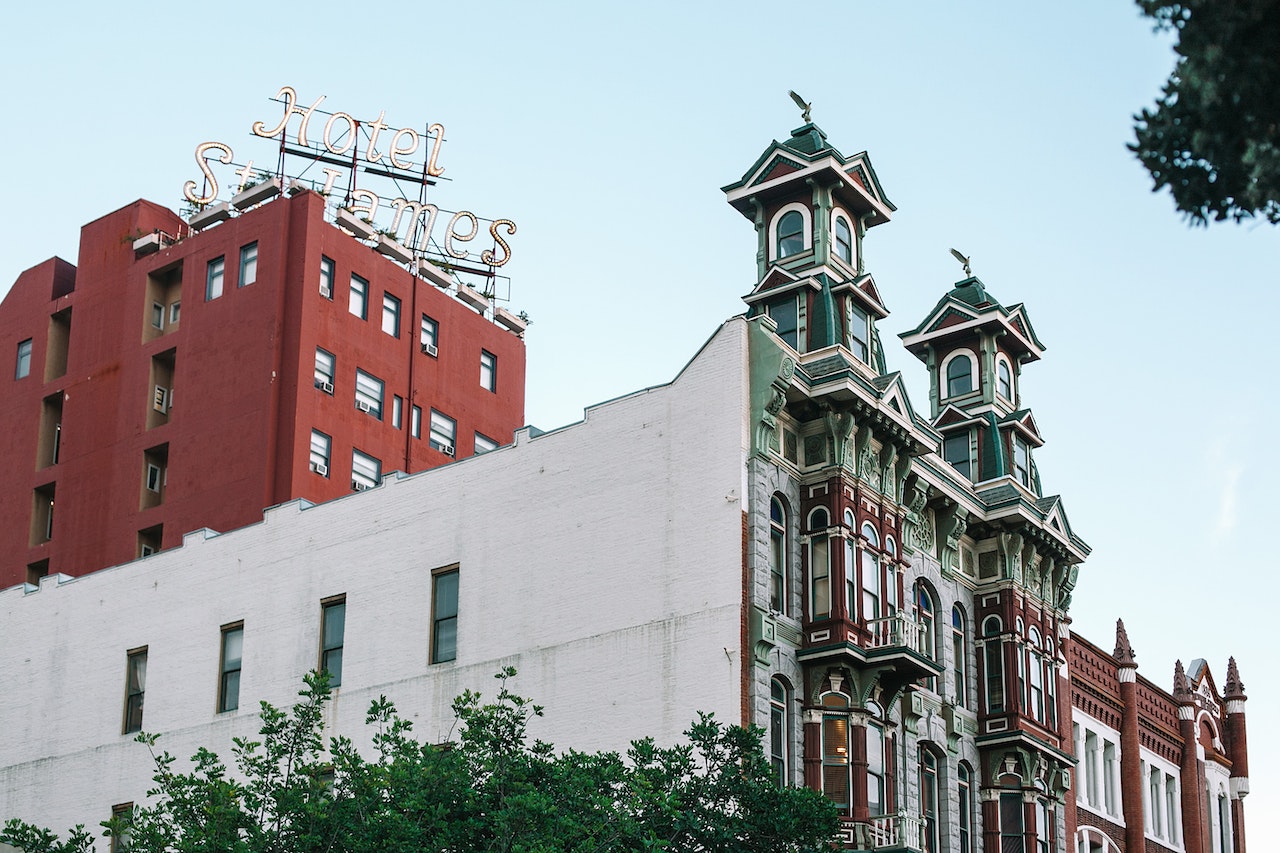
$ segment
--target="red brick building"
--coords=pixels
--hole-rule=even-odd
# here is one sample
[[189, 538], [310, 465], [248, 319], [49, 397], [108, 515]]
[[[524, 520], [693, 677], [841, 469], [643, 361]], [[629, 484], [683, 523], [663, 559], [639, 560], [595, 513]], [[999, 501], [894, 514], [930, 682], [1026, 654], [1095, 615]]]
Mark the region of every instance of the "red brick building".
[[206, 527], [221, 531], [257, 522], [264, 508], [296, 497], [321, 502], [373, 484], [386, 472], [423, 470], [509, 442], [524, 416], [525, 351], [519, 322], [504, 328], [487, 319], [493, 312], [471, 289], [448, 289], [448, 274], [424, 265], [427, 278], [326, 221], [323, 197], [308, 191], [268, 199], [199, 232], [164, 207], [140, 200], [83, 226], [77, 267], [55, 257], [22, 273], [0, 306], [0, 458], [6, 459], [0, 482], [0, 587], [58, 572], [79, 575], [178, 545], [185, 533]]

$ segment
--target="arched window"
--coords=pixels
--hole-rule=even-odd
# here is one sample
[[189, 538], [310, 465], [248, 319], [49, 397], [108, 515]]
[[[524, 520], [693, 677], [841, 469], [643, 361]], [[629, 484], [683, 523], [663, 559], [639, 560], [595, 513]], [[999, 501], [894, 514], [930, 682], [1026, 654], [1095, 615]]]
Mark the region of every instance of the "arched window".
[[778, 221], [777, 232], [777, 246], [776, 257], [780, 259], [800, 252], [805, 249], [804, 230], [804, 218], [799, 211], [792, 210], [784, 213]]
[[1037, 721], [1044, 722], [1045, 718], [1044, 688], [1043, 679], [1043, 664], [1040, 652], [1041, 638], [1039, 632], [1035, 627], [1031, 627], [1028, 636], [1028, 643], [1026, 653], [1026, 661], [1028, 692], [1026, 697], [1028, 713]]
[[868, 810], [871, 817], [885, 814], [887, 805], [886, 798], [886, 764], [885, 731], [882, 709], [873, 702], [868, 702], [866, 708], [870, 717], [866, 729], [866, 745], [868, 769], [868, 778], [867, 782]]
[[851, 804], [851, 777], [849, 727], [849, 702], [845, 696], [835, 693], [827, 693], [822, 697], [823, 713], [822, 743], [823, 757], [823, 792], [825, 796], [843, 810], [847, 811]]
[[790, 734], [791, 728], [789, 716], [789, 692], [786, 685], [780, 678], [775, 677], [771, 679], [770, 724], [770, 755], [775, 778], [780, 788], [789, 785]]
[[863, 601], [862, 616], [868, 622], [881, 618], [882, 593], [881, 588], [881, 572], [878, 552], [879, 538], [875, 528], [869, 524], [864, 524], [861, 531], [862, 537], [866, 540], [862, 548], [860, 571], [862, 576]]
[[1012, 403], [1014, 400], [1012, 387], [1012, 375], [1008, 362], [1002, 358], [997, 359], [997, 393], [1004, 399]]
[[962, 761], [957, 766], [957, 778], [958, 798], [957, 815], [959, 834], [959, 853], [973, 853], [972, 843], [974, 814], [973, 779], [972, 771], [966, 763]]
[[809, 566], [811, 579], [810, 596], [810, 618], [814, 620], [829, 618], [831, 608], [829, 537], [825, 530], [829, 527], [829, 517], [825, 508], [817, 508], [809, 515], [810, 543]]
[[1002, 644], [1000, 637], [1002, 627], [999, 617], [989, 616], [983, 621], [983, 634], [984, 638], [983, 651], [985, 694], [985, 708], [988, 713], [1000, 713], [1006, 710], [1004, 683]]
[[857, 619], [857, 602], [858, 594], [857, 577], [856, 538], [851, 534], [857, 524], [852, 510], [846, 510], [844, 514], [844, 524], [851, 533], [845, 538], [844, 555], [844, 568], [846, 584], [846, 615], [849, 620], [853, 621]]
[[847, 263], [853, 264], [853, 242], [851, 230], [848, 220], [838, 214], [835, 218], [834, 236], [836, 256]]
[[785, 508], [779, 497], [775, 496], [770, 500], [770, 608], [785, 615], [788, 611], [787, 604], [787, 593], [789, 588], [787, 572], [789, 550], [787, 539], [787, 516]]
[[958, 354], [947, 363], [946, 372], [946, 397], [954, 397], [969, 393], [973, 390], [973, 365], [967, 354]]
[[935, 754], [925, 746], [921, 746], [919, 752], [919, 789], [921, 816], [923, 831], [924, 853], [940, 853], [938, 818], [939, 810], [939, 786], [938, 760]]
[[[927, 587], [923, 582], [918, 580], [915, 585], [914, 603], [915, 609], [915, 617], [920, 629], [920, 651], [931, 659], [937, 660], [936, 627], [936, 609], [931, 595]], [[932, 685], [932, 678], [928, 681]]]
[[968, 708], [968, 657], [965, 614], [959, 605], [954, 605], [952, 612], [952, 630], [951, 634], [954, 678], [953, 683], [955, 703], [960, 707]]
[[1057, 663], [1052, 639], [1046, 637], [1044, 645], [1045, 653], [1043, 660], [1045, 676], [1045, 702], [1046, 708], [1045, 721], [1048, 728], [1056, 728], [1057, 720], [1056, 669]]

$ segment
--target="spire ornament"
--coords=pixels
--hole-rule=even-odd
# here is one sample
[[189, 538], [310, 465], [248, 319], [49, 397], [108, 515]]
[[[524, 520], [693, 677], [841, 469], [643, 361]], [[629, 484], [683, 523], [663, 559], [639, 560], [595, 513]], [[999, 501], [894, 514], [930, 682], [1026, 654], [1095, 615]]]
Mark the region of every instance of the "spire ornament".
[[1113, 655], [1120, 666], [1131, 666], [1136, 667], [1136, 661], [1135, 654], [1128, 637], [1122, 619], [1117, 619], [1116, 638], [1116, 647]]
[[1233, 656], [1229, 658], [1226, 680], [1224, 686], [1224, 697], [1240, 697], [1244, 696], [1245, 689], [1239, 675], [1237, 665]]

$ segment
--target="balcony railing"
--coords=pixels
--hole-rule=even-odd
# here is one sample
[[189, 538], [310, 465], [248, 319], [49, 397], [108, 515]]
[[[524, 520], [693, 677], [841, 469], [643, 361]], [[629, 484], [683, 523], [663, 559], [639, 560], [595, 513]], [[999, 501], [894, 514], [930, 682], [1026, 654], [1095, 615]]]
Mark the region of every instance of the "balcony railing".
[[904, 648], [926, 657], [932, 658], [932, 645], [929, 641], [927, 625], [920, 622], [903, 613], [899, 613], [889, 617], [871, 620], [867, 623], [870, 639], [867, 647], [868, 651], [895, 647]]
[[917, 816], [899, 814], [873, 817], [864, 822], [855, 822], [851, 820], [841, 820], [842, 837], [846, 849], [865, 851], [888, 849], [925, 851], [925, 826], [923, 820]]

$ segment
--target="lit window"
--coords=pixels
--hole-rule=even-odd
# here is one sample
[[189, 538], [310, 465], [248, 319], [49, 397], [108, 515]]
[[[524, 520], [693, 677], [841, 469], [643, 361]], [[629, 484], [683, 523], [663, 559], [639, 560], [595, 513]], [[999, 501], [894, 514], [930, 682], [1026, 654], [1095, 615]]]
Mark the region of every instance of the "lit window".
[[788, 771], [790, 744], [789, 700], [787, 687], [780, 679], [775, 677], [771, 681], [770, 720], [770, 755], [773, 774], [780, 788], [787, 786], [790, 780]]
[[841, 694], [829, 693], [822, 697], [824, 712], [822, 722], [823, 794], [844, 812], [851, 807], [851, 754], [850, 750], [848, 700]]
[[420, 336], [420, 340], [422, 351], [430, 356], [435, 357], [438, 353], [438, 325], [435, 320], [423, 314], [421, 318]]
[[325, 256], [321, 257], [319, 291], [321, 296], [326, 299], [332, 300], [333, 296], [333, 288], [335, 277], [335, 264], [333, 260]]
[[355, 394], [355, 404], [357, 408], [380, 420], [382, 419], [382, 413], [384, 394], [384, 384], [382, 380], [357, 368]]
[[1032, 488], [1030, 461], [1030, 448], [1024, 439], [1015, 435], [1013, 441], [1014, 472], [1017, 479], [1022, 485], [1028, 489]]
[[206, 285], [206, 302], [219, 298], [222, 294], [225, 263], [223, 256], [208, 262], [207, 266]]
[[870, 342], [868, 315], [865, 311], [850, 301], [849, 325], [850, 335], [850, 350], [857, 359], [864, 363], [870, 363]]
[[429, 443], [432, 448], [449, 455], [454, 455], [456, 438], [456, 421], [449, 417], [433, 409], [430, 415], [430, 428]]
[[836, 256], [847, 263], [852, 263], [853, 255], [852, 248], [853, 244], [851, 230], [848, 220], [838, 215], [835, 220], [835, 242]]
[[127, 674], [126, 699], [123, 732], [128, 733], [140, 731], [142, 726], [147, 662], [147, 648], [144, 647], [127, 652]]
[[326, 478], [329, 476], [329, 464], [331, 449], [331, 437], [324, 433], [313, 429], [311, 433], [309, 466], [311, 471], [317, 473]]
[[402, 426], [402, 419], [403, 399], [397, 395], [393, 395], [392, 426], [399, 430]]
[[804, 219], [800, 212], [792, 210], [782, 215], [777, 225], [777, 246], [776, 257], [780, 259], [803, 251], [805, 247], [804, 238]]
[[397, 298], [388, 293], [384, 293], [382, 317], [382, 332], [396, 338], [400, 338], [400, 321], [401, 301]]
[[953, 397], [969, 393], [973, 390], [972, 364], [968, 356], [963, 354], [956, 356], [949, 361], [946, 368], [946, 397]]
[[968, 431], [948, 436], [943, 441], [943, 460], [948, 463], [967, 479], [971, 479], [970, 435]]
[[456, 660], [457, 640], [458, 593], [459, 571], [454, 569], [433, 574], [433, 600], [432, 605], [433, 619], [432, 642], [430, 661], [433, 664]]
[[1011, 373], [1008, 362], [1003, 359], [997, 360], [997, 392], [1003, 399], [1013, 402], [1012, 382]]
[[495, 355], [482, 349], [480, 359], [480, 384], [482, 388], [492, 392], [496, 392], [496, 370], [497, 360]]
[[350, 313], [363, 319], [367, 319], [368, 281], [353, 273], [351, 277], [349, 307]]
[[352, 460], [352, 488], [357, 491], [374, 487], [380, 483], [381, 477], [381, 462], [376, 458], [353, 449]]
[[410, 431], [413, 438], [421, 438], [422, 412], [421, 407], [414, 405], [411, 409]]
[[242, 287], [252, 284], [256, 281], [256, 274], [258, 255], [258, 244], [256, 241], [240, 248], [240, 260], [238, 286]]
[[317, 347], [315, 359], [314, 378], [314, 385], [332, 396], [334, 383], [335, 367], [335, 357], [332, 353]]
[[967, 699], [968, 695], [968, 655], [966, 631], [966, 619], [959, 605], [954, 605], [952, 612], [952, 648], [954, 680], [953, 679], [954, 700], [958, 707], [969, 707]]
[[18, 343], [15, 373], [15, 379], [19, 379], [27, 377], [30, 371], [32, 357], [33, 339], [28, 339]]
[[499, 443], [477, 432], [474, 435], [475, 454], [477, 455], [489, 452], [498, 448]]
[[765, 308], [766, 312], [774, 321], [776, 325], [776, 334], [793, 349], [799, 350], [798, 331], [799, 327], [798, 300], [797, 296], [792, 295], [778, 301], [768, 304]]
[[224, 712], [238, 709], [243, 643], [243, 623], [223, 627], [221, 639], [221, 657], [218, 711]]
[[786, 613], [788, 583], [787, 578], [788, 549], [787, 542], [787, 519], [785, 509], [780, 499], [775, 496], [770, 500], [770, 609], [780, 613]]
[[826, 509], [817, 508], [809, 516], [810, 541], [809, 546], [810, 596], [810, 618], [815, 620], [829, 618], [831, 609], [829, 537], [826, 532], [830, 520]]
[[338, 687], [342, 682], [342, 672], [345, 617], [345, 596], [322, 604], [321, 649], [319, 665], [320, 671], [329, 673], [330, 677], [329, 686]]

